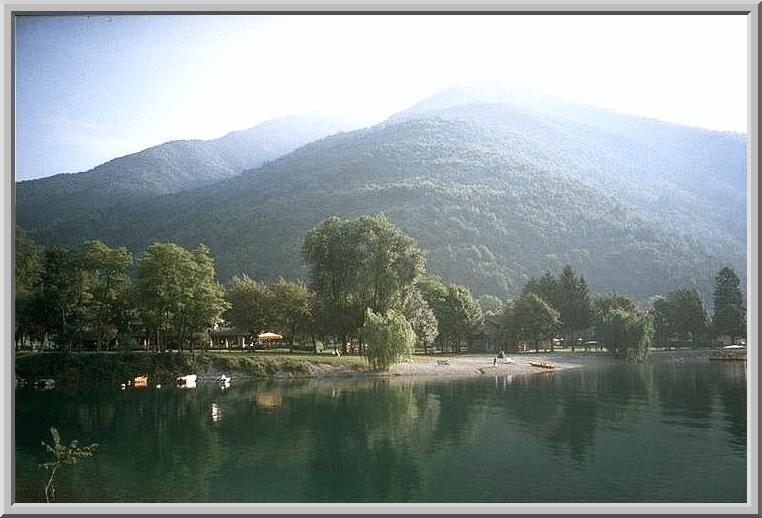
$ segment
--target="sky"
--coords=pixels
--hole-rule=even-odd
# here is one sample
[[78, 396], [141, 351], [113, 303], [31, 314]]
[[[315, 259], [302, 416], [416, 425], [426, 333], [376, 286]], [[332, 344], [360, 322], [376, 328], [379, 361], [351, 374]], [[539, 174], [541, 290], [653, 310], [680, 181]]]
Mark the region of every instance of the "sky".
[[271, 118], [315, 111], [355, 118], [362, 126], [376, 123], [447, 87], [485, 82], [515, 85], [628, 113], [696, 127], [745, 133], [747, 129], [747, 21], [744, 16], [684, 15], [423, 15], [137, 16], [18, 16], [16, 30], [16, 180], [22, 180], [87, 170], [108, 160], [174, 139], [214, 139], [231, 131], [249, 128]]

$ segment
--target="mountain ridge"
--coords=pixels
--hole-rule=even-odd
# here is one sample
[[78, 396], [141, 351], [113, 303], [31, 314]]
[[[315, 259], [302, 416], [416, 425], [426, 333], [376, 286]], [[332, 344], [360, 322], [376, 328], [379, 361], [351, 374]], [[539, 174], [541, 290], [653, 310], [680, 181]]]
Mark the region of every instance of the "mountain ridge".
[[[478, 292], [506, 297], [516, 294], [527, 278], [571, 264], [586, 277], [593, 291], [620, 291], [644, 300], [674, 288], [698, 287], [708, 302], [714, 273], [727, 263], [745, 273], [745, 247], [726, 226], [722, 215], [696, 216], [694, 207], [722, 203], [709, 194], [725, 189], [730, 200], [739, 195], [737, 186], [739, 143], [732, 141], [733, 168], [715, 177], [716, 185], [691, 190], [690, 178], [712, 172], [679, 147], [695, 136], [689, 128], [674, 141], [663, 143], [647, 138], [633, 142], [595, 130], [511, 107], [461, 105], [448, 109], [320, 138], [251, 170], [203, 187], [124, 204], [80, 224], [53, 221], [43, 240], [67, 244], [95, 238], [139, 252], [152, 240], [171, 240], [190, 247], [204, 241], [216, 256], [220, 280], [227, 282], [233, 275], [245, 273], [257, 279], [272, 280], [279, 275], [306, 277], [299, 253], [303, 234], [327, 215], [346, 217], [383, 212], [428, 250], [430, 270]], [[659, 199], [646, 203], [653, 193], [679, 200], [669, 211], [657, 212]], [[663, 152], [641, 165], [652, 145]], [[677, 148], [666, 166], [658, 162], [671, 147]], [[723, 165], [721, 148], [705, 151]], [[679, 221], [694, 221], [696, 228], [682, 229]], [[628, 189], [636, 191], [630, 200], [625, 195]], [[686, 170], [674, 172], [675, 163]]]

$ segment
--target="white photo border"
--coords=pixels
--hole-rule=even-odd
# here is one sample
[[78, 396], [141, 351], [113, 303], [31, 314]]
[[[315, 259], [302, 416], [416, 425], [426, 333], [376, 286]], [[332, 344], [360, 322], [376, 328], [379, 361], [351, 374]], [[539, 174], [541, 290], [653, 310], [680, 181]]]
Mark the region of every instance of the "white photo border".
[[[442, 515], [499, 514], [553, 515], [557, 514], [698, 515], [758, 515], [758, 411], [759, 399], [758, 370], [758, 174], [759, 106], [758, 102], [759, 4], [749, 1], [726, 3], [703, 1], [674, 1], [663, 4], [655, 0], [620, 2], [592, 0], [581, 4], [563, 0], [545, 1], [536, 4], [506, 0], [482, 0], [472, 5], [464, 1], [430, 0], [407, 3], [402, 0], [335, 0], [329, 3], [312, 0], [279, 3], [253, 0], [228, 0], [220, 3], [174, 0], [121, 0], [117, 3], [89, 0], [72, 3], [61, 0], [1, 0], [3, 18], [0, 33], [3, 63], [2, 148], [2, 169], [3, 173], [1, 222], [3, 259], [1, 276], [3, 297], [0, 324], [4, 344], [0, 356], [3, 425], [0, 429], [2, 444], [0, 451], [0, 493], [3, 515], [100, 514], [138, 515], [155, 514], [208, 515], [233, 514], [431, 514]], [[747, 54], [748, 63], [747, 252], [748, 358], [747, 395], [747, 502], [738, 504], [451, 504], [56, 504], [14, 504], [14, 451], [13, 447], [14, 389], [13, 309], [15, 200], [13, 38], [14, 16], [27, 14], [96, 14], [281, 14], [297, 13], [416, 14], [518, 13], [549, 14], [613, 14], [628, 15], [651, 14], [721, 14], [747, 16], [748, 39]]]

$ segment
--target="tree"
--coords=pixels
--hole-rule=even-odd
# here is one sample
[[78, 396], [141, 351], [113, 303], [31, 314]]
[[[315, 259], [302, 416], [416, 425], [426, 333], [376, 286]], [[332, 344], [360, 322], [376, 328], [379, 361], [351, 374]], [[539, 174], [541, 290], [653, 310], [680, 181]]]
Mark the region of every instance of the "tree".
[[643, 315], [620, 308], [614, 308], [601, 316], [596, 325], [596, 330], [598, 338], [612, 355], [617, 358], [632, 361], [639, 361], [647, 356], [654, 336], [653, 316], [647, 314]]
[[138, 310], [150, 334], [155, 337], [155, 345], [158, 351], [166, 345], [168, 336], [175, 336], [180, 352], [184, 343], [189, 339], [192, 345], [200, 339], [206, 330], [219, 320], [222, 313], [227, 308], [224, 289], [214, 278], [214, 263], [208, 248], [201, 245], [191, 252], [174, 243], [152, 243], [139, 263], [136, 287], [139, 302]]
[[311, 317], [314, 304], [314, 293], [301, 281], [290, 282], [281, 277], [276, 281], [273, 291], [273, 300], [274, 320], [280, 330], [289, 337], [289, 344], [294, 345], [294, 337], [298, 329], [303, 329]]
[[570, 265], [566, 265], [561, 274], [557, 285], [556, 300], [557, 306], [553, 307], [559, 312], [561, 323], [567, 342], [571, 343], [572, 351], [574, 351], [576, 340], [580, 333], [591, 326], [592, 318], [592, 308], [586, 283], [583, 277], [575, 275]]
[[714, 298], [714, 313], [712, 324], [716, 335], [726, 335], [730, 337], [732, 343], [735, 343], [735, 338], [746, 334], [746, 310], [740, 288], [740, 280], [731, 268], [725, 266], [717, 275], [715, 279]]
[[254, 338], [274, 323], [273, 308], [274, 299], [272, 290], [265, 284], [255, 281], [245, 275], [241, 277], [234, 277], [231, 289], [228, 296], [230, 304], [230, 308], [227, 315], [231, 322], [237, 327], [245, 331]]
[[190, 338], [191, 351], [197, 343], [205, 343], [208, 338], [208, 330], [219, 321], [226, 310], [230, 307], [226, 297], [226, 291], [222, 284], [216, 281], [214, 260], [208, 247], [200, 245], [191, 251], [193, 261], [190, 282], [190, 300], [185, 304], [181, 330], [181, 341], [187, 337]]
[[15, 228], [15, 278], [16, 294], [24, 294], [34, 291], [38, 286], [41, 279], [40, 249], [27, 235], [18, 224]]
[[424, 298], [419, 289], [413, 289], [403, 293], [395, 307], [408, 321], [416, 334], [418, 344], [428, 353], [428, 346], [435, 341], [439, 333], [438, 328], [438, 322], [434, 312]]
[[82, 266], [81, 252], [63, 248], [53, 247], [45, 250], [43, 256], [43, 271], [41, 283], [41, 299], [38, 311], [40, 319], [47, 331], [53, 335], [58, 346], [69, 349], [78, 337], [81, 350], [84, 327], [92, 294], [92, 281]]
[[518, 340], [522, 339], [534, 342], [535, 350], [539, 352], [539, 341], [545, 339], [552, 338], [560, 323], [559, 313], [540, 297], [531, 292], [522, 295], [511, 303], [505, 306], [502, 318], [507, 335], [511, 338]]
[[391, 306], [400, 291], [413, 285], [416, 279], [423, 270], [424, 256], [412, 238], [398, 229], [383, 215], [343, 220], [336, 217], [327, 218], [306, 234], [302, 249], [302, 256], [309, 269], [311, 286], [320, 300], [320, 316], [324, 326], [335, 337], [345, 342], [361, 328], [368, 308], [378, 313], [385, 313]]
[[708, 316], [703, 301], [699, 292], [695, 289], [681, 289], [671, 293], [669, 297], [672, 309], [673, 322], [672, 323], [673, 330], [680, 336], [687, 336], [695, 347], [697, 339], [705, 335], [707, 328]]
[[131, 282], [128, 271], [133, 261], [132, 256], [126, 248], [113, 249], [99, 241], [90, 241], [85, 244], [82, 251], [82, 265], [89, 278], [92, 297], [89, 305], [87, 319], [95, 331], [97, 343], [96, 350], [100, 350], [103, 342], [116, 337], [118, 324], [123, 320], [123, 314], [125, 307], [123, 301], [131, 288]]
[[667, 296], [658, 296], [653, 300], [651, 314], [653, 318], [655, 333], [655, 338], [657, 342], [669, 348], [670, 339], [674, 336], [674, 312], [671, 302]]
[[468, 345], [472, 336], [480, 331], [483, 321], [483, 314], [480, 305], [467, 288], [457, 285], [446, 286], [438, 276], [423, 276], [418, 284], [424, 299], [433, 311], [438, 323], [438, 341], [442, 350], [459, 351], [464, 342]]
[[615, 309], [621, 309], [630, 312], [637, 312], [637, 306], [634, 300], [624, 295], [616, 293], [608, 293], [596, 296], [593, 301], [593, 308], [594, 320], [598, 320], [611, 311]]
[[368, 308], [366, 315], [363, 332], [368, 344], [367, 360], [375, 370], [387, 370], [395, 363], [408, 356], [413, 352], [416, 336], [409, 322], [398, 311], [390, 310], [383, 314], [376, 313]]
[[559, 306], [559, 292], [560, 288], [559, 283], [548, 270], [539, 279], [531, 278], [525, 286], [522, 292], [523, 295], [534, 294], [543, 300], [549, 305], [557, 310]]
[[77, 439], [67, 445], [61, 442], [60, 435], [56, 428], [51, 427], [50, 431], [52, 439], [52, 445], [45, 442], [41, 443], [49, 453], [53, 454], [53, 459], [38, 466], [50, 471], [50, 475], [44, 487], [44, 495], [47, 503], [51, 503], [55, 501], [55, 493], [54, 478], [57, 472], [62, 466], [67, 464], [72, 465], [89, 458], [93, 456], [98, 444], [94, 443], [86, 446], [79, 446]]
[[15, 232], [15, 336], [17, 343], [22, 343], [33, 334], [39, 317], [36, 313], [36, 309], [39, 305], [39, 295], [42, 267], [40, 260], [40, 249], [26, 234], [20, 227], [16, 225]]

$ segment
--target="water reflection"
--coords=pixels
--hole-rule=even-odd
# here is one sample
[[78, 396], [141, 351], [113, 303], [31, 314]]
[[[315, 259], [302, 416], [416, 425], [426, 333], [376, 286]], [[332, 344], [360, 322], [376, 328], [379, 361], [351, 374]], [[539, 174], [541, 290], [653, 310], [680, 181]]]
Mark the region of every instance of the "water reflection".
[[619, 365], [560, 372], [549, 376], [509, 376], [471, 380], [317, 380], [237, 384], [224, 391], [214, 384], [200, 384], [196, 390], [124, 391], [111, 387], [60, 388], [44, 392], [19, 387], [16, 393], [17, 488], [19, 501], [39, 501], [41, 473], [34, 467], [45, 458], [39, 444], [52, 424], [65, 436], [102, 445], [90, 466], [74, 466], [60, 482], [59, 495], [73, 501], [359, 502], [450, 501], [734, 501], [745, 499], [746, 411], [746, 373], [736, 365], [654, 362], [639, 366]]

